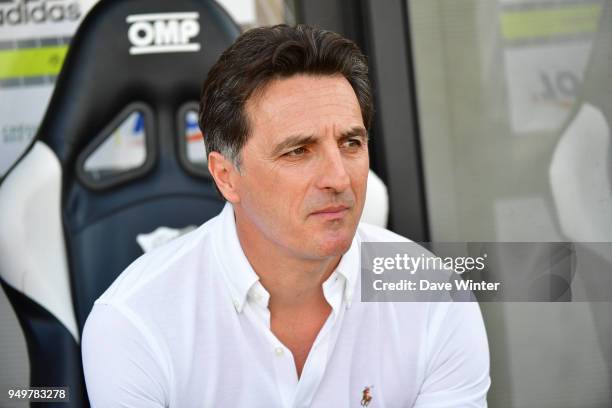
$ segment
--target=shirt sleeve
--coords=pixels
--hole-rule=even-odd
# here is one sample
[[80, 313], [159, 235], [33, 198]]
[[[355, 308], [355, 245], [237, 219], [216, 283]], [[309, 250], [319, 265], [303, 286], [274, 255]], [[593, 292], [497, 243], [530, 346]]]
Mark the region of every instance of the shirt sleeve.
[[138, 327], [123, 313], [114, 306], [100, 303], [94, 305], [85, 325], [82, 338], [82, 354], [84, 373], [89, 400], [92, 407], [117, 407], [128, 408], [151, 407], [167, 407], [168, 382], [154, 349]]
[[487, 406], [486, 396], [490, 385], [489, 364], [489, 351], [487, 338], [481, 313], [477, 302], [455, 302], [435, 304], [440, 308], [431, 319], [428, 334], [428, 347], [425, 378], [415, 404], [414, 408], [478, 408]]

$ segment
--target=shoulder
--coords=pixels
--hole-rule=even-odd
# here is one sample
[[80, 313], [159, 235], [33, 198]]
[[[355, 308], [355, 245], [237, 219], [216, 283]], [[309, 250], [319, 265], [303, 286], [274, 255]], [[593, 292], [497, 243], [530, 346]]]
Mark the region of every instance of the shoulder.
[[168, 360], [158, 342], [142, 324], [134, 313], [127, 309], [117, 305], [95, 304], [84, 326], [81, 342], [83, 368], [89, 399], [93, 406], [117, 406], [118, 402], [136, 407], [161, 407], [168, 406], [172, 373]]
[[425, 376], [416, 405], [422, 404], [426, 405], [435, 401], [445, 401], [448, 407], [461, 406], [465, 403], [475, 407], [486, 407], [486, 395], [490, 385], [489, 367], [490, 363], [488, 340], [480, 309], [477, 302], [450, 302], [448, 303], [435, 303], [430, 305], [425, 355], [426, 359]]
[[122, 302], [135, 295], [142, 292], [144, 288], [157, 281], [167, 281], [167, 275], [175, 272], [180, 269], [180, 273], [184, 275], [195, 269], [196, 259], [201, 252], [209, 249], [214, 228], [218, 221], [217, 216], [196, 229], [170, 241], [142, 255], [134, 261], [120, 274], [106, 291], [94, 303], [111, 303]]

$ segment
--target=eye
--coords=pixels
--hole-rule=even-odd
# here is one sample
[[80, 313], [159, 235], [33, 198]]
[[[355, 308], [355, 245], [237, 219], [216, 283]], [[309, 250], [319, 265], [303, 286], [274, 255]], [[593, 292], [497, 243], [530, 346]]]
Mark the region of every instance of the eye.
[[363, 142], [358, 138], [350, 138], [348, 139], [347, 139], [342, 143], [343, 147], [353, 148], [357, 148], [362, 146]]
[[307, 151], [305, 147], [302, 146], [294, 149], [284, 154], [284, 156], [294, 156], [292, 157], [300, 156], [304, 155]]

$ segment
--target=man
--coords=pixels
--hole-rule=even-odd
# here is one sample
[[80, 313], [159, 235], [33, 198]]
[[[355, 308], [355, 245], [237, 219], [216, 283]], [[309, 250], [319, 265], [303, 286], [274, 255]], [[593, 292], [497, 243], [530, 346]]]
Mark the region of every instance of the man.
[[489, 382], [487, 341], [477, 303], [360, 303], [360, 242], [406, 240], [386, 230], [360, 223], [369, 166], [367, 135], [373, 113], [365, 58], [353, 43], [336, 34], [303, 26], [257, 28], [242, 35], [220, 58], [209, 74], [202, 93], [200, 125], [205, 135], [210, 173], [227, 203], [221, 214], [198, 229], [136, 260], [96, 302], [83, 333], [83, 360], [89, 397], [94, 407], [359, 407], [368, 388], [368, 407], [484, 407]]

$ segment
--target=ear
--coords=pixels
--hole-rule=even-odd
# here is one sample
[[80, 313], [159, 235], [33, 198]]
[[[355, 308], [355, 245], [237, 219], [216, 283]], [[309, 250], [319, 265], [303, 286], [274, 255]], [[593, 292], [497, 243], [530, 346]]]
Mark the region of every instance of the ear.
[[214, 180], [217, 187], [226, 200], [234, 204], [240, 202], [240, 197], [237, 188], [237, 182], [240, 175], [239, 171], [235, 167], [232, 162], [225, 158], [222, 154], [213, 151], [208, 154], [208, 169]]

